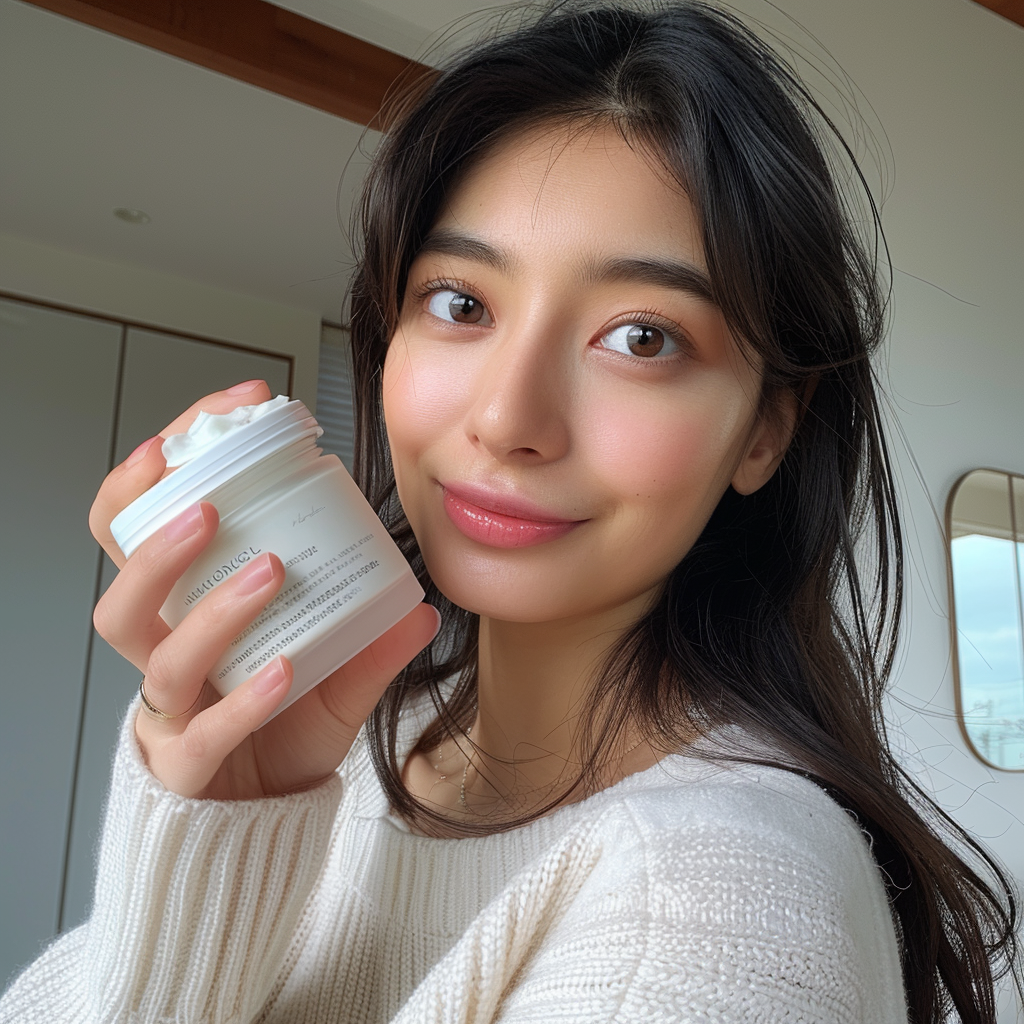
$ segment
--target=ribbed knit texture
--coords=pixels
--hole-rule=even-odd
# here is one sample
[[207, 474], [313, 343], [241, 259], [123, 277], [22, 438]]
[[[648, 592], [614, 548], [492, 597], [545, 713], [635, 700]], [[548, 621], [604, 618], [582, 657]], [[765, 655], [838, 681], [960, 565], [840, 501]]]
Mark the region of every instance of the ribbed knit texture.
[[240, 803], [188, 800], [167, 793], [147, 772], [133, 738], [134, 707], [121, 734], [100, 856], [94, 910], [89, 923], [55, 941], [0, 1000], [1, 1024], [170, 1024], [386, 1024], [478, 1022], [818, 1022], [830, 1024], [906, 1024], [895, 934], [878, 870], [857, 824], [816, 786], [796, 775], [773, 769], [713, 766], [694, 757], [672, 756], [616, 786], [511, 833], [468, 839], [437, 840], [414, 835], [392, 820], [363, 743], [356, 746], [334, 781], [300, 795]]

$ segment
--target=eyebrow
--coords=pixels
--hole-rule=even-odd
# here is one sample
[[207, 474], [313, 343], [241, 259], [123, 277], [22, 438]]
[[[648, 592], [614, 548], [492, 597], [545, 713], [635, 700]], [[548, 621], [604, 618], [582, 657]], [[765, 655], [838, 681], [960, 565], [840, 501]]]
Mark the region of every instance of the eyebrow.
[[588, 282], [619, 281], [650, 284], [691, 294], [711, 304], [715, 304], [711, 281], [707, 274], [696, 265], [683, 261], [660, 257], [613, 257], [587, 269], [584, 276]]
[[426, 255], [452, 256], [487, 265], [504, 274], [511, 274], [516, 268], [516, 261], [507, 253], [478, 238], [448, 229], [435, 228], [427, 236], [417, 254], [417, 258]]
[[[711, 281], [705, 271], [690, 262], [663, 257], [618, 256], [583, 266], [579, 275], [583, 284], [592, 284], [608, 281], [644, 283], [688, 293], [708, 303], [715, 304]], [[429, 233], [416, 256], [449, 256], [465, 259], [489, 266], [504, 274], [514, 274], [518, 262], [511, 254], [476, 237], [446, 228], [436, 228]]]

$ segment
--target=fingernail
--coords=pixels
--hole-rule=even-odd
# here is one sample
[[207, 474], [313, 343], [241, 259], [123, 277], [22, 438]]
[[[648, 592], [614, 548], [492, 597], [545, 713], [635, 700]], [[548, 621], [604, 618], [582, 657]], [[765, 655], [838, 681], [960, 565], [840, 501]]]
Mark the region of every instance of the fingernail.
[[267, 694], [280, 686], [285, 678], [286, 674], [282, 658], [278, 656], [260, 673], [254, 679], [252, 685], [253, 692], [257, 694]]
[[164, 538], [173, 543], [180, 542], [192, 536], [201, 529], [203, 522], [203, 516], [200, 504], [196, 503], [164, 527]]
[[437, 620], [434, 630], [431, 637], [431, 642], [438, 634], [442, 624], [442, 618], [440, 613], [437, 608], [430, 606], [434, 612]]
[[159, 434], [145, 441], [136, 448], [127, 458], [124, 463], [125, 467], [130, 467], [141, 461], [155, 442], [162, 439]]
[[242, 572], [236, 579], [236, 593], [244, 595], [254, 593], [272, 581], [274, 574], [274, 568], [268, 555], [262, 555]]
[[240, 383], [228, 389], [226, 393], [232, 395], [238, 395], [247, 393], [256, 389], [264, 381], [257, 379]]

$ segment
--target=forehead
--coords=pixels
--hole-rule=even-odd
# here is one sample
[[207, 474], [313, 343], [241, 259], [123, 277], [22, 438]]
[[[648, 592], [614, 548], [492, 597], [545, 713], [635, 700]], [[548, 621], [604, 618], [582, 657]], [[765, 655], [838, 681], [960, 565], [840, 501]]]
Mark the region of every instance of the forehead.
[[435, 227], [473, 230], [513, 254], [542, 248], [572, 256], [575, 262], [628, 253], [684, 259], [705, 269], [698, 216], [684, 191], [650, 152], [625, 140], [613, 127], [546, 126], [505, 139], [469, 168], [452, 191]]

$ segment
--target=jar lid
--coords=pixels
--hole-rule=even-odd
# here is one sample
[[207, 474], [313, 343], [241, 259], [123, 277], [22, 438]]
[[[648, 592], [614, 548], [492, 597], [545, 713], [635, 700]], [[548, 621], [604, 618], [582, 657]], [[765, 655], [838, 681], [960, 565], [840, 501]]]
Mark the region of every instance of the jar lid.
[[308, 438], [312, 444], [324, 432], [302, 401], [292, 400], [229, 432], [192, 459], [178, 467], [142, 494], [114, 518], [110, 525], [111, 533], [127, 558], [142, 542], [193, 504], [204, 499], [224, 484], [287, 446]]

